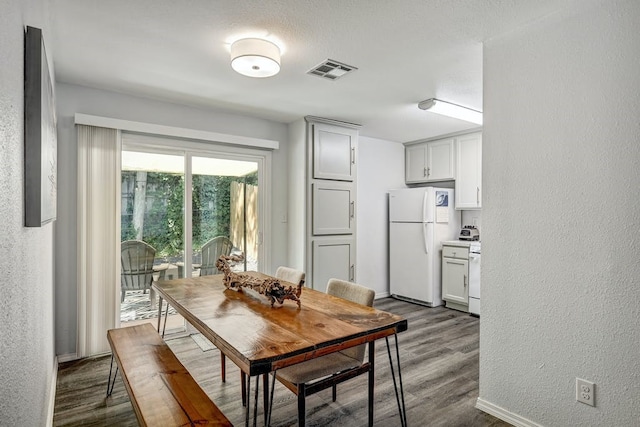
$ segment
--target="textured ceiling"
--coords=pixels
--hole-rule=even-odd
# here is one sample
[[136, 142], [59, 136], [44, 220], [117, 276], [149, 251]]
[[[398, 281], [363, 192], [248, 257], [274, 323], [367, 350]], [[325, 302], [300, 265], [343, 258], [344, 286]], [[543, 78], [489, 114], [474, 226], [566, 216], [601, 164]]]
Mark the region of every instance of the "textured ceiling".
[[[309, 114], [362, 124], [362, 135], [403, 142], [476, 127], [469, 123], [418, 110], [417, 102], [433, 97], [482, 110], [482, 42], [553, 14], [564, 13], [598, 0], [327, 0], [323, 1], [279, 0], [272, 1], [204, 0], [52, 0], [53, 44], [56, 77], [58, 81], [134, 94], [193, 106], [225, 110], [287, 123]], [[273, 78], [253, 79], [237, 74], [230, 67], [229, 46], [232, 41], [247, 36], [258, 36], [273, 40], [282, 47], [281, 72]], [[355, 66], [359, 69], [335, 82], [305, 74], [308, 70], [328, 58]]]

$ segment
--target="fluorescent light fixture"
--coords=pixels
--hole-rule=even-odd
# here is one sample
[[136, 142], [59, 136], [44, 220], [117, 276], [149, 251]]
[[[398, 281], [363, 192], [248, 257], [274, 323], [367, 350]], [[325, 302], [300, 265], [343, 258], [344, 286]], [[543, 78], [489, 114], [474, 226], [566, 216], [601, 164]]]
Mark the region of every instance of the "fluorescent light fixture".
[[280, 50], [277, 45], [267, 40], [255, 38], [246, 38], [235, 41], [231, 46], [231, 66], [237, 72], [245, 76], [261, 78], [276, 75], [280, 70]]
[[417, 105], [420, 109], [450, 117], [470, 122], [481, 125], [483, 122], [482, 112], [458, 105], [440, 100], [435, 98], [432, 98], [421, 102]]

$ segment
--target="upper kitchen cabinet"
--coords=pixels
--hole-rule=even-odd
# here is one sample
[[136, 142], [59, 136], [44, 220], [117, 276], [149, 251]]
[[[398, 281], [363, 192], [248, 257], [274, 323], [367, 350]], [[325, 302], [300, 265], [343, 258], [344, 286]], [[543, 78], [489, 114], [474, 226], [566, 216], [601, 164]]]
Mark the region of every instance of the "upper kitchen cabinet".
[[308, 116], [289, 125], [288, 164], [289, 177], [288, 188], [288, 206], [286, 218], [288, 225], [288, 266], [306, 272], [306, 286], [322, 291], [326, 289], [327, 280], [331, 277], [349, 281], [355, 280], [355, 254], [357, 237], [356, 232], [357, 188], [356, 161], [359, 125], [328, 119]]
[[455, 184], [455, 205], [456, 209], [480, 209], [482, 205], [482, 132], [476, 132], [471, 134], [461, 135], [456, 138], [456, 172], [457, 172]]
[[455, 179], [455, 151], [454, 138], [439, 139], [405, 144], [405, 180], [407, 184], [453, 180]]
[[354, 181], [356, 168], [356, 158], [357, 130], [323, 123], [313, 123], [313, 177], [316, 179], [321, 179], [347, 181]]
[[427, 154], [426, 143], [408, 146], [405, 146], [405, 179], [406, 183], [423, 182], [426, 178], [427, 171], [426, 152]]

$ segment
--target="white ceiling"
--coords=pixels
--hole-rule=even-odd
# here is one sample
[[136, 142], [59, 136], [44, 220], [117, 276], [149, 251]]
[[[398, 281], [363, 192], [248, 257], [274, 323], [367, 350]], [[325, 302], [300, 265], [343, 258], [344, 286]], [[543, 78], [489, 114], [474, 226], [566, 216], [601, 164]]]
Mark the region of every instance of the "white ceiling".
[[[417, 102], [434, 97], [482, 111], [482, 42], [549, 15], [585, 5], [587, 0], [276, 0], [267, 1], [221, 0], [52, 0], [53, 39], [52, 46], [57, 81], [134, 94], [192, 106], [223, 110], [288, 123], [307, 115], [324, 117], [362, 124], [362, 135], [400, 142], [406, 142], [476, 127], [470, 123], [419, 110]], [[230, 67], [229, 46], [232, 41], [248, 36], [257, 36], [273, 40], [282, 47], [281, 73], [273, 77], [255, 80], [235, 73]], [[306, 74], [308, 70], [328, 58], [354, 66], [359, 69], [335, 82]]]

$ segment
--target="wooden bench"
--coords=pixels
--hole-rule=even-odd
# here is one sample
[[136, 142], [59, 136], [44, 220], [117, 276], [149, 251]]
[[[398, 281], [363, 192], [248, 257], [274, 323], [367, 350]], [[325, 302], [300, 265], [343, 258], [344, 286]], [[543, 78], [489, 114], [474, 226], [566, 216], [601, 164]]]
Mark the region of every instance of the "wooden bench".
[[[198, 425], [233, 426], [230, 422], [200, 387], [153, 327], [150, 323], [141, 325], [108, 330], [107, 335], [112, 351], [112, 368], [114, 357], [118, 365], [113, 379], [114, 383], [119, 369], [140, 426], [190, 426]], [[110, 371], [107, 395], [111, 394], [112, 388]]]

